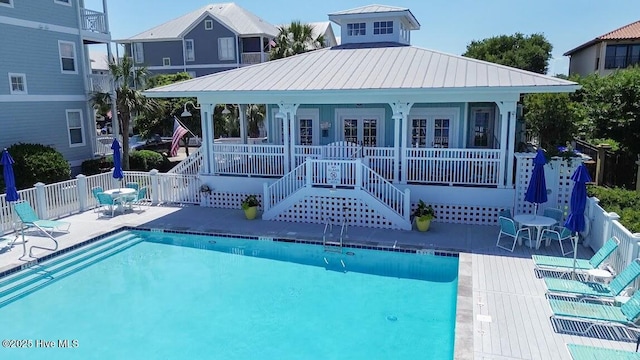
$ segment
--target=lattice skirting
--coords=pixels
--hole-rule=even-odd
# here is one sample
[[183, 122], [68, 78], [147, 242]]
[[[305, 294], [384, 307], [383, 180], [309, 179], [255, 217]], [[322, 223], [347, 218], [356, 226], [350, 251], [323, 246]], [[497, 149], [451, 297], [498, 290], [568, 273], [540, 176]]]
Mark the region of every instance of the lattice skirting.
[[[313, 196], [306, 198], [275, 219], [282, 221], [325, 224], [326, 219], [331, 218], [336, 225], [342, 222], [343, 207], [347, 207], [349, 212], [346, 223], [350, 226], [360, 226], [378, 228], [394, 228], [391, 223], [373, 209], [369, 209], [364, 203], [357, 199]], [[463, 205], [432, 204], [436, 213], [435, 222], [486, 225], [497, 225], [500, 208], [479, 206]], [[240, 209], [242, 201], [249, 193], [213, 192], [209, 194], [204, 194], [201, 198], [201, 206], [218, 208], [235, 209]], [[262, 194], [256, 194], [259, 200], [262, 205]], [[411, 206], [412, 211], [416, 208], [417, 202]]]

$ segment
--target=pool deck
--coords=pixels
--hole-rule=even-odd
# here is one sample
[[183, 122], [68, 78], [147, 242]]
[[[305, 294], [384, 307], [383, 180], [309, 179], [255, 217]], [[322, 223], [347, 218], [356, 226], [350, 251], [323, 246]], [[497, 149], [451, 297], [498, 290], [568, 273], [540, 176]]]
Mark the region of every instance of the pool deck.
[[[467, 326], [458, 325], [458, 330], [472, 329], [472, 343], [457, 344], [457, 358], [492, 359], [571, 359], [566, 347], [566, 343], [571, 343], [634, 351], [635, 343], [561, 334], [555, 332], [550, 321], [551, 310], [545, 295], [544, 281], [535, 275], [531, 254], [561, 255], [558, 243], [552, 243], [551, 247], [532, 250], [525, 246], [517, 246], [513, 253], [497, 248], [495, 242], [498, 231], [498, 226], [452, 224], [433, 222], [428, 233], [349, 227], [346, 242], [401, 247], [452, 250], [464, 253], [461, 259], [470, 260], [471, 272], [472, 316], [458, 314], [458, 320], [467, 321]], [[60, 219], [71, 223], [70, 233], [56, 235], [60, 250], [124, 226], [276, 237], [322, 240], [323, 225], [255, 220], [246, 220], [241, 210], [203, 208], [196, 206], [173, 207], [167, 206], [143, 207], [143, 211], [118, 215], [113, 218], [100, 217], [92, 210]], [[5, 246], [9, 240], [13, 240], [13, 235], [6, 235], [0, 242], [0, 273], [11, 268], [23, 266], [28, 262], [19, 259], [24, 252], [20, 241], [8, 251]], [[35, 245], [52, 246], [51, 239], [30, 233], [27, 237], [27, 247]], [[593, 255], [592, 251], [579, 245], [578, 258], [588, 258]], [[47, 255], [49, 251], [35, 249], [33, 253], [37, 257]], [[333, 227], [337, 237], [340, 230]], [[469, 285], [461, 284], [459, 290]]]

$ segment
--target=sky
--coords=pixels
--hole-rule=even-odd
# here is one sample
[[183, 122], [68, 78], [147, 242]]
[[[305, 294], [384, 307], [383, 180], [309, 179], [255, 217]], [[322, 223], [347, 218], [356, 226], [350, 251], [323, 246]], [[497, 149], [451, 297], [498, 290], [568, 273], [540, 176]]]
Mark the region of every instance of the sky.
[[[635, 0], [443, 0], [371, 1], [333, 0], [310, 1], [306, 0], [236, 0], [236, 4], [275, 25], [289, 23], [294, 20], [305, 22], [327, 21], [329, 13], [376, 3], [409, 8], [421, 25], [421, 29], [412, 32], [412, 45], [458, 55], [464, 53], [468, 44], [472, 41], [500, 35], [509, 35], [519, 32], [527, 35], [541, 32], [553, 46], [552, 57], [549, 64], [549, 74], [553, 75], [568, 72], [569, 59], [561, 54], [594, 38], [640, 19], [640, 3]], [[127, 38], [216, 1], [188, 0], [107, 0], [110, 27], [113, 40]], [[85, 8], [102, 12], [102, 0], [85, 0]], [[334, 33], [339, 37], [339, 27], [334, 24]]]

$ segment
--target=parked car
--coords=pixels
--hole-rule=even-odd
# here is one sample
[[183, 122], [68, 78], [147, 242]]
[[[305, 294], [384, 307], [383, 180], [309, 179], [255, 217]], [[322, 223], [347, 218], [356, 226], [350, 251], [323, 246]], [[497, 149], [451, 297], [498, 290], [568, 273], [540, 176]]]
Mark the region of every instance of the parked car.
[[150, 150], [162, 153], [169, 154], [171, 147], [171, 140], [166, 140], [162, 139], [159, 135], [157, 135], [150, 139], [144, 140], [139, 135], [135, 135], [129, 138], [129, 148], [133, 150]]

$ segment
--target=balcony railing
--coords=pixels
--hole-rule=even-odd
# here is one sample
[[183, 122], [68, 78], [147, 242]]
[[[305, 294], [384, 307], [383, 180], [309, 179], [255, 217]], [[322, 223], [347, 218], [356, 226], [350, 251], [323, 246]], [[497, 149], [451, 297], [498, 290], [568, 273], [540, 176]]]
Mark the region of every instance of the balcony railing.
[[105, 14], [100, 12], [95, 11], [82, 8], [81, 11], [81, 29], [85, 31], [93, 32], [97, 33], [106, 34], [108, 33], [107, 29], [106, 20]]
[[88, 75], [89, 81], [89, 90], [92, 92], [111, 92], [113, 89], [111, 81], [111, 75], [106, 75], [92, 74]]
[[248, 65], [252, 64], [256, 64], [268, 61], [269, 59], [269, 54], [267, 53], [254, 52], [250, 53], [242, 53], [242, 64]]

